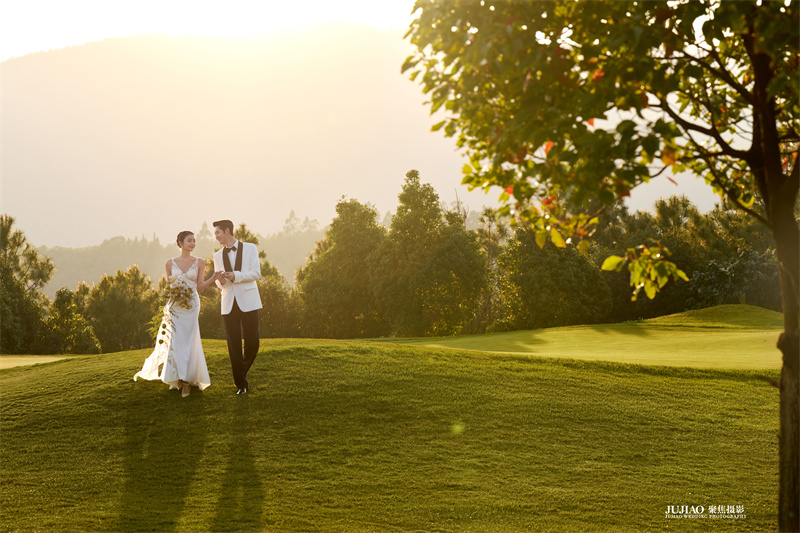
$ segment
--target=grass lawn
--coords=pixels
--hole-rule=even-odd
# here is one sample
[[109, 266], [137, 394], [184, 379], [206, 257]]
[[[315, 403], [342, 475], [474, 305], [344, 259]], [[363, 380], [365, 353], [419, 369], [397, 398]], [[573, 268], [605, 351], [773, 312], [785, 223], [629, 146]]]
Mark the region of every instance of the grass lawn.
[[[769, 531], [776, 530], [778, 391], [756, 376], [778, 377], [778, 371], [717, 370], [626, 365], [358, 341], [264, 340], [250, 379], [255, 390], [247, 397], [236, 397], [223, 341], [204, 341], [213, 386], [184, 399], [161, 383], [130, 380], [150, 350], [81, 357], [0, 371], [0, 483], [0, 531]], [[742, 505], [744, 519], [665, 519], [668, 505]]]
[[2, 355], [0, 358], [0, 370], [15, 367], [43, 363], [47, 363], [64, 359], [71, 356], [56, 356], [34, 355]]
[[742, 305], [727, 305], [635, 322], [564, 327], [490, 334], [439, 338], [387, 339], [387, 341], [405, 344], [562, 358], [668, 366], [743, 370], [780, 369], [782, 365], [782, 356], [776, 345], [778, 337], [783, 328], [782, 314], [757, 307]]

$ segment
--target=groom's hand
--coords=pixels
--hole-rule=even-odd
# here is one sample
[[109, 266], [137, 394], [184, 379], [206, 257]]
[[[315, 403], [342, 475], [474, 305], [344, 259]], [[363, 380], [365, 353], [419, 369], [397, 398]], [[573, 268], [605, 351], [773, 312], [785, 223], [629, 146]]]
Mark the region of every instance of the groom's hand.
[[235, 277], [235, 276], [234, 272], [224, 272], [223, 274], [224, 278], [228, 279], [229, 280], [234, 281]]

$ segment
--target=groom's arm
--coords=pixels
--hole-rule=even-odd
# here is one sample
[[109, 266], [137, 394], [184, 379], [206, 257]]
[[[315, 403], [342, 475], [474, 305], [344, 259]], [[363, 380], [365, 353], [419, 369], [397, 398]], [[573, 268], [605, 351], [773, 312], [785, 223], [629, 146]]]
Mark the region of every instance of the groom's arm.
[[239, 283], [257, 281], [261, 277], [259, 260], [258, 257], [258, 251], [255, 245], [251, 243], [246, 243], [245, 246], [251, 251], [243, 257], [242, 271], [234, 271], [234, 283]]

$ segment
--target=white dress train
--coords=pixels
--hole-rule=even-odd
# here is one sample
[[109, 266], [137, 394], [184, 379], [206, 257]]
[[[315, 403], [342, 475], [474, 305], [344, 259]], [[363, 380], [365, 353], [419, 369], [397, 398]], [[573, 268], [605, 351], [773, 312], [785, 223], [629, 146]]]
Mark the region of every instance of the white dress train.
[[166, 335], [159, 335], [159, 339], [164, 339], [163, 343], [156, 342], [155, 349], [145, 361], [141, 371], [135, 374], [134, 381], [140, 378], [147, 380], [160, 380], [170, 385], [170, 389], [179, 388], [178, 381], [188, 382], [202, 390], [210, 385], [210, 379], [202, 346], [198, 320], [200, 308], [200, 301], [196, 286], [198, 272], [197, 261], [184, 274], [173, 259], [171, 283], [181, 279], [192, 289], [192, 308], [187, 309], [170, 301], [165, 305], [163, 312], [168, 331]]

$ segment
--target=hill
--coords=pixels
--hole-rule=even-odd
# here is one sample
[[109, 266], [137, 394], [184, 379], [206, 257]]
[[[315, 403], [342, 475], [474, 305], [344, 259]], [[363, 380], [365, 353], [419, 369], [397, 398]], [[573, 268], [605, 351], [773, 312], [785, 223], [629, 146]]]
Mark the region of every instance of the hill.
[[[359, 341], [265, 340], [251, 375], [252, 395], [235, 397], [224, 342], [204, 341], [213, 386], [184, 400], [160, 383], [130, 381], [149, 351], [114, 353], [0, 371], [3, 489], [0, 495], [0, 528], [4, 531], [60, 530], [85, 531], [390, 531], [764, 531], [776, 528], [778, 392], [749, 372], [678, 369], [536, 358]], [[664, 516], [668, 505], [740, 505], [746, 519], [669, 519]]]
[[727, 369], [780, 369], [782, 364], [781, 352], [776, 348], [777, 338], [782, 327], [782, 313], [747, 305], [725, 305], [704, 309], [691, 311], [635, 322], [563, 327], [455, 337], [404, 339], [393, 339], [388, 342], [448, 348], [533, 355], [537, 356], [656, 365]]

